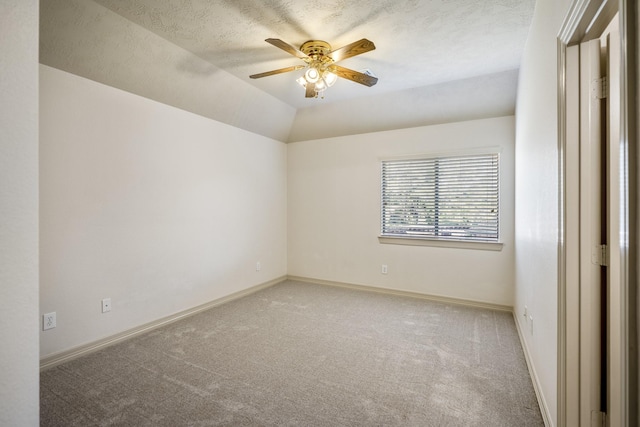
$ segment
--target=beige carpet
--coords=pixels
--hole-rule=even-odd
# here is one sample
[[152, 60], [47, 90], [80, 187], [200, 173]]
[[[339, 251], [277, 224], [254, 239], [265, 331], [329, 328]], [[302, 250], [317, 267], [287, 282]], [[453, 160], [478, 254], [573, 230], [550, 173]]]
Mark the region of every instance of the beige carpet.
[[410, 298], [288, 281], [207, 311], [101, 351], [42, 372], [41, 377], [41, 426], [380, 426], [543, 426], [542, 420], [511, 314]]

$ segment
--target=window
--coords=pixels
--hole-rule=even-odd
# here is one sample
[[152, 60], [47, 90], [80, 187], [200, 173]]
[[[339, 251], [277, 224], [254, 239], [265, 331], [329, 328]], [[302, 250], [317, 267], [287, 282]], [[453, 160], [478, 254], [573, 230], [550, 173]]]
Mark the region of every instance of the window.
[[476, 155], [438, 157], [404, 160], [391, 160], [382, 162], [382, 207], [381, 211], [382, 237], [400, 237], [404, 238], [478, 242], [499, 242], [499, 154], [493, 153]]

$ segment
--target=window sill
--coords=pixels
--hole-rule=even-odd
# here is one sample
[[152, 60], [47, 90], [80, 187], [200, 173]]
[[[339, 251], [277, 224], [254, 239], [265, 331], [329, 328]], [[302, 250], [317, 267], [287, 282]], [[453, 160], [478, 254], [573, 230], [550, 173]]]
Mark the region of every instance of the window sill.
[[415, 246], [443, 247], [465, 249], [480, 250], [501, 251], [504, 243], [496, 242], [465, 241], [453, 240], [442, 240], [417, 237], [378, 236], [379, 242], [383, 244], [390, 244]]

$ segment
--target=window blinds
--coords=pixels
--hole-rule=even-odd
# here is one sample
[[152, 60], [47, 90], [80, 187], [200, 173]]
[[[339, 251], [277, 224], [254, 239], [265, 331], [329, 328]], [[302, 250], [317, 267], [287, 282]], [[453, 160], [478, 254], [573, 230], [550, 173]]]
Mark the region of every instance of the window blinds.
[[458, 240], [498, 242], [499, 224], [499, 154], [489, 154], [427, 158], [421, 159], [382, 161], [382, 236], [417, 237]]

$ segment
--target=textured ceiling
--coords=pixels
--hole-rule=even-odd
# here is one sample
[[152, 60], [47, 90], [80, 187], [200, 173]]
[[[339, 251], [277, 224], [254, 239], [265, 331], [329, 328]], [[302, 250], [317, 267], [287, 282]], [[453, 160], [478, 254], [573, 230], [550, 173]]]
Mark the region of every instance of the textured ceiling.
[[[326, 92], [326, 102], [403, 90], [500, 72], [518, 68], [532, 17], [535, 0], [388, 0], [368, 1], [336, 0], [191, 0], [95, 0], [95, 2], [195, 55], [208, 63], [233, 75], [296, 108], [308, 107], [323, 101], [304, 98], [304, 91], [294, 81], [301, 71], [252, 80], [248, 75], [304, 63], [302, 61], [265, 42], [265, 38], [279, 38], [297, 47], [309, 39], [325, 40], [337, 48], [362, 38], [368, 38], [376, 44], [376, 50], [343, 61], [339, 65], [360, 71], [369, 68], [379, 79], [378, 85], [370, 88], [342, 79]], [[186, 72], [195, 74], [205, 72], [200, 64], [187, 63], [182, 65]]]
[[[381, 0], [375, 1], [327, 0], [53, 0], [40, 1], [40, 62], [45, 65], [281, 141], [288, 142], [514, 114], [517, 88], [517, 75], [536, 0]], [[278, 38], [296, 47], [310, 39], [326, 40], [336, 49], [363, 38], [372, 39], [377, 49], [339, 62], [341, 66], [359, 71], [370, 69], [379, 79], [377, 86], [367, 87], [342, 78], [327, 91], [324, 99], [306, 99], [302, 88], [295, 81], [302, 70], [253, 80], [249, 75], [300, 64], [301, 60], [265, 42], [265, 38]]]

